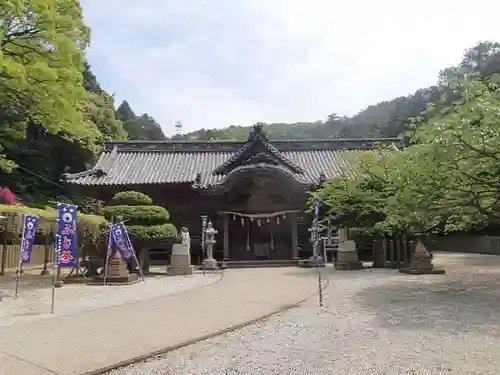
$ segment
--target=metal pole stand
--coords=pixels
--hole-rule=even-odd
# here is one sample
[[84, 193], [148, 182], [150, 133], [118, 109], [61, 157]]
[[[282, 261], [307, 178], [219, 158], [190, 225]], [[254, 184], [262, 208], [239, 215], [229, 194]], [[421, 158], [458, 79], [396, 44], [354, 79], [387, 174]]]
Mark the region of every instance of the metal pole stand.
[[319, 307], [323, 307], [323, 293], [322, 280], [321, 267], [317, 266], [318, 285]]

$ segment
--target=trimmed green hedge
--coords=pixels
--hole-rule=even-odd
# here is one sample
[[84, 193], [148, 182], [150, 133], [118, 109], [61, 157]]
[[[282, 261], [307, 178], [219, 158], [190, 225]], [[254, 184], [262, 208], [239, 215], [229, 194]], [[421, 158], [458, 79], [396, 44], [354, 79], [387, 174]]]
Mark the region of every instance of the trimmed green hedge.
[[179, 240], [178, 233], [174, 225], [168, 222], [170, 218], [169, 212], [163, 207], [152, 205], [152, 199], [148, 196], [142, 193], [133, 191], [123, 191], [115, 195], [112, 200], [111, 205], [104, 207], [103, 212], [105, 217], [110, 220], [119, 216], [124, 220], [129, 234], [132, 240], [140, 241], [149, 240]]
[[147, 195], [139, 192], [133, 191], [124, 191], [118, 193], [113, 196], [111, 203], [113, 205], [152, 205], [152, 199]]
[[[156, 225], [152, 226], [130, 225], [126, 225], [127, 231], [132, 241], [159, 240], [180, 240], [178, 231], [173, 224], [168, 223], [166, 224]], [[107, 226], [102, 228], [100, 235], [101, 238], [107, 238], [109, 234], [109, 227]]]
[[118, 205], [113, 206], [108, 206], [103, 209], [104, 216], [107, 220], [111, 220], [113, 217], [122, 216], [124, 221], [128, 221], [125, 225], [157, 225], [166, 223], [170, 218], [169, 212], [165, 208], [158, 206], [138, 206]]
[[168, 223], [166, 224], [147, 226], [133, 225], [127, 226], [127, 229], [131, 238], [138, 240], [145, 240], [154, 239], [158, 240], [177, 239], [178, 235], [177, 230], [173, 224]]

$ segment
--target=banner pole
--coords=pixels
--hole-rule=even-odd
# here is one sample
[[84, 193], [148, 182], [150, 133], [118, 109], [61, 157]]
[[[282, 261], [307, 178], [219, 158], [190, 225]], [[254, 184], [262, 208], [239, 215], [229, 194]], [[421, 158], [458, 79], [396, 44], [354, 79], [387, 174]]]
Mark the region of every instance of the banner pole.
[[19, 262], [19, 265], [17, 271], [15, 287], [15, 298], [19, 298], [18, 297], [19, 286], [22, 269], [23, 263], [21, 259]]
[[23, 263], [22, 258], [19, 262], [19, 266], [17, 271], [15, 287], [15, 298], [18, 298], [19, 288], [20, 281], [22, 270], [23, 272]]
[[53, 283], [52, 287], [51, 306], [51, 314], [54, 314], [55, 310], [55, 302], [56, 286], [58, 274], [58, 264], [59, 260], [58, 258], [59, 250], [58, 252], [59, 240], [59, 236], [56, 232], [55, 236], [54, 249], [53, 271]]
[[125, 221], [122, 221], [123, 227], [125, 230], [125, 234], [128, 246], [132, 252], [132, 253], [134, 260], [138, 266], [139, 268], [139, 274], [143, 283], [147, 283], [146, 282], [143, 271], [142, 266], [139, 262], [134, 248], [133, 247], [133, 246], [125, 226]]
[[146, 282], [143, 272], [142, 267], [138, 260], [137, 256], [134, 249], [132, 247], [132, 252], [134, 259], [134, 260], [138, 266], [139, 270], [139, 274], [143, 283], [147, 283]]
[[18, 268], [16, 273], [15, 294], [15, 298], [19, 297], [18, 296], [20, 279], [23, 266], [23, 261], [22, 257], [23, 251], [23, 246], [25, 237], [26, 223], [25, 224], [26, 218], [26, 214], [21, 215], [23, 218], [22, 223], [23, 227], [21, 241], [19, 253], [19, 259]]
[[104, 285], [107, 285], [108, 268], [109, 264], [109, 259], [112, 254], [113, 249], [111, 247], [111, 240], [112, 232], [111, 234], [112, 227], [112, 223], [108, 228], [109, 231], [108, 240], [105, 257], [104, 272], [104, 276], [103, 281]]

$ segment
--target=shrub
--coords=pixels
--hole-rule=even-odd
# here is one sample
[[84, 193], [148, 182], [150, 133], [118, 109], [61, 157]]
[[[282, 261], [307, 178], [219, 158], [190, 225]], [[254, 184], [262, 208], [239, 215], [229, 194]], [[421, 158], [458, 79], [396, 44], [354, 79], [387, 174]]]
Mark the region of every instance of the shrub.
[[14, 205], [18, 203], [16, 196], [12, 193], [10, 189], [6, 187], [0, 187], [0, 204], [10, 205]]
[[131, 237], [138, 240], [144, 240], [153, 239], [164, 240], [177, 238], [178, 232], [174, 225], [169, 223], [164, 224], [149, 226], [131, 225], [126, 227]]
[[77, 198], [73, 200], [73, 203], [78, 205], [79, 209], [79, 211], [86, 214], [90, 214], [103, 216], [103, 213], [102, 202], [96, 199], [85, 197], [81, 198]]
[[118, 205], [113, 206], [108, 206], [103, 209], [104, 216], [108, 221], [119, 215], [122, 216], [123, 220], [129, 222], [128, 225], [156, 225], [165, 223], [169, 220], [170, 216], [168, 212], [165, 208], [157, 206], [138, 206]]
[[152, 199], [145, 194], [139, 192], [133, 191], [124, 191], [118, 193], [113, 196], [111, 203], [113, 205], [152, 205]]
[[125, 191], [117, 194], [113, 197], [111, 205], [107, 206], [103, 209], [104, 216], [109, 220], [120, 216], [125, 221], [128, 232], [132, 240], [160, 240], [177, 239], [177, 230], [174, 225], [167, 222], [170, 218], [169, 212], [163, 207], [152, 205], [152, 199], [148, 196], [139, 192], [129, 191]]

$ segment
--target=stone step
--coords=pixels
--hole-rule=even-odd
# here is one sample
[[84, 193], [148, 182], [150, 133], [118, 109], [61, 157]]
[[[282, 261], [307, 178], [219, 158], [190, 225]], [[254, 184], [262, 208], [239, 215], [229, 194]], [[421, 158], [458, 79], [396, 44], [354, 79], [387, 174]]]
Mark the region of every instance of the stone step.
[[248, 261], [225, 261], [227, 268], [250, 268], [271, 267], [288, 267], [297, 266], [297, 260], [250, 260]]

